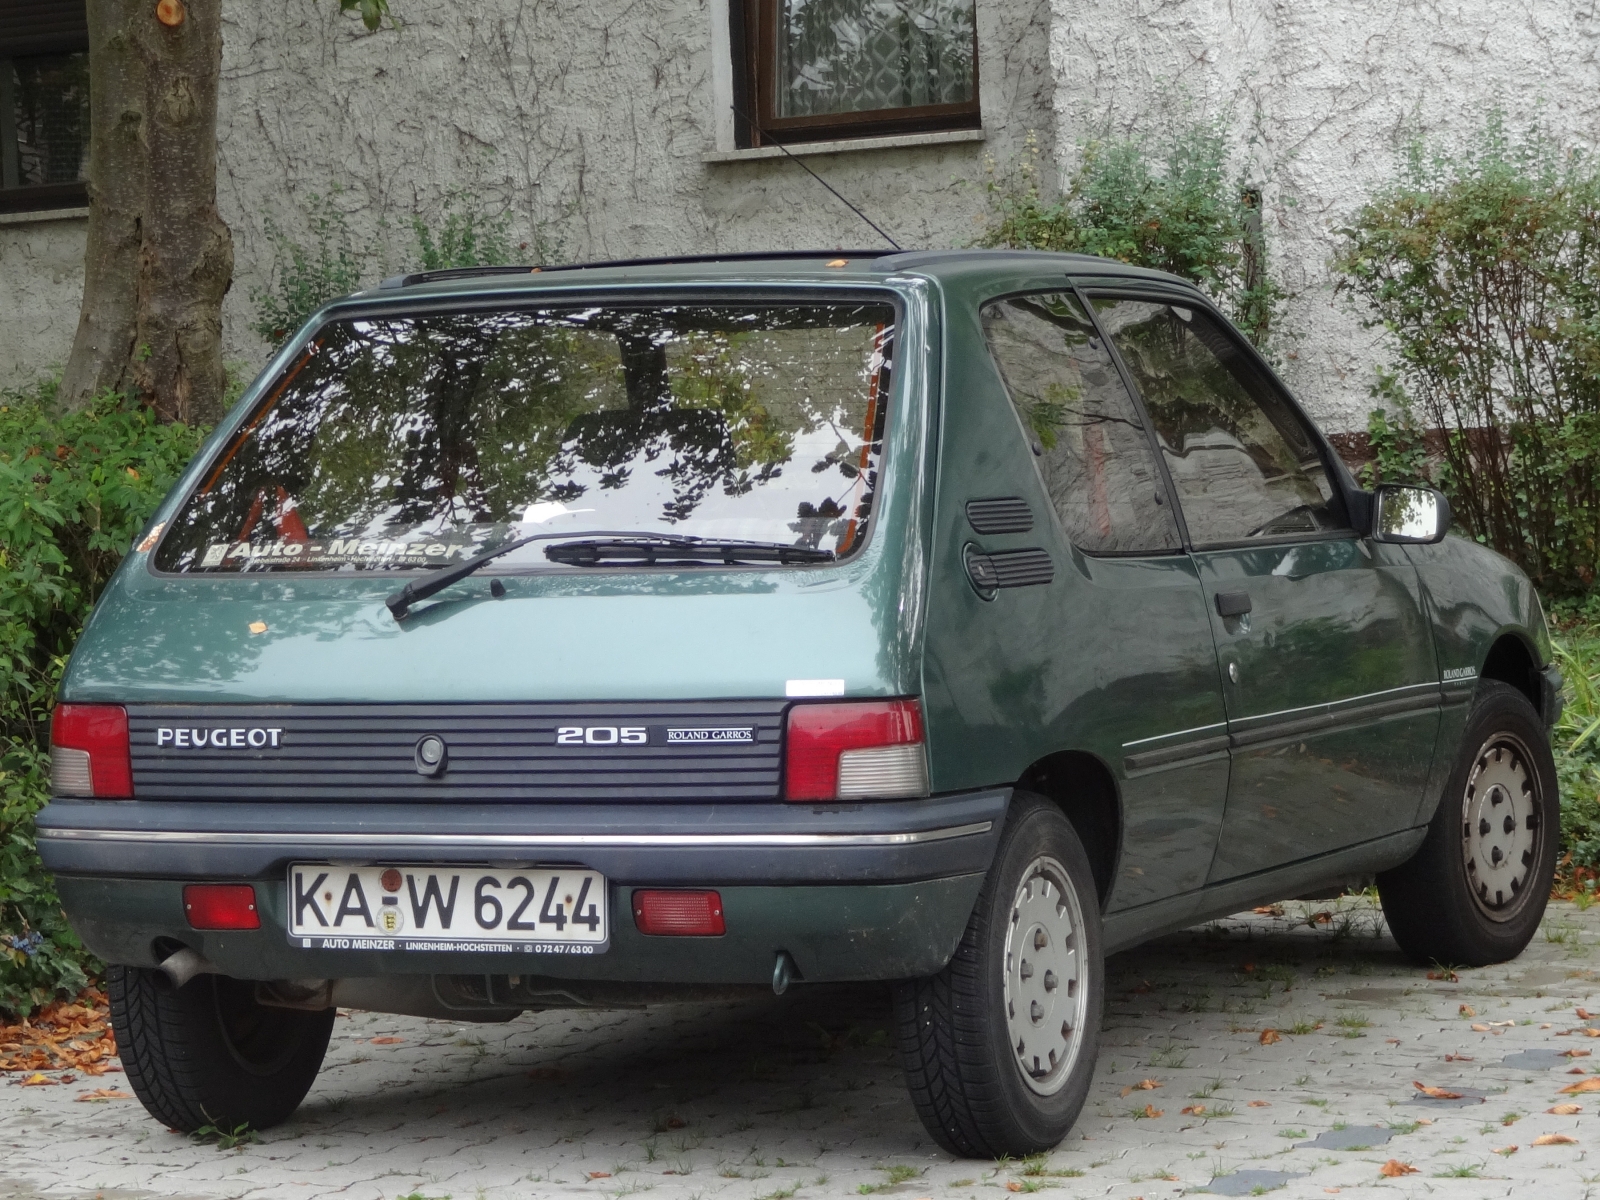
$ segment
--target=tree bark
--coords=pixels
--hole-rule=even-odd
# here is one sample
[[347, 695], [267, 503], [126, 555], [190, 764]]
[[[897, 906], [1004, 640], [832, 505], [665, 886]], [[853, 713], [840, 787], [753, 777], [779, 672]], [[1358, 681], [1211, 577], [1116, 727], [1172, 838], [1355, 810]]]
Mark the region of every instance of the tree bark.
[[175, 26], [158, 21], [156, 0], [88, 0], [92, 132], [89, 171], [90, 209], [81, 318], [60, 392], [64, 406], [81, 408], [106, 388], [131, 394], [165, 420], [214, 421], [220, 414], [225, 381], [221, 355], [221, 302], [232, 280], [232, 237], [216, 208], [216, 119], [221, 60], [221, 0], [192, 0], [186, 5], [162, 4], [164, 14], [182, 16]]

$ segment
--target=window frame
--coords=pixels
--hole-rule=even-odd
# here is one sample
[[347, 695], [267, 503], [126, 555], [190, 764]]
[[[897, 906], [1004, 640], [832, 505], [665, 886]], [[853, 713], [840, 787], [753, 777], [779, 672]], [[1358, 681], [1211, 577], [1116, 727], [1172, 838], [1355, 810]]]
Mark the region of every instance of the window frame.
[[[1157, 458], [1161, 476], [1187, 549], [1191, 552], [1300, 544], [1311, 542], [1361, 539], [1357, 513], [1363, 511], [1352, 494], [1352, 482], [1320, 427], [1312, 420], [1256, 348], [1239, 334], [1231, 322], [1208, 300], [1193, 292], [1101, 280], [1075, 286], [1136, 405]], [[1214, 319], [1225, 335], [1253, 366], [1266, 384], [1309, 434], [1321, 460], [1324, 473], [1344, 509], [1347, 529], [1203, 543], [1196, 543], [1190, 533], [1182, 498], [1173, 482], [1141, 389], [1127, 366], [1114, 339], [1105, 331], [1094, 302], [1103, 299], [1193, 306]]]
[[7, 37], [0, 30], [0, 213], [44, 212], [57, 209], [85, 207], [88, 203], [88, 180], [32, 185], [20, 183], [16, 134], [13, 62], [29, 58], [89, 52], [89, 41], [85, 6], [81, 0], [61, 0], [51, 7], [59, 11], [49, 16], [31, 18], [38, 27], [24, 26]]
[[981, 128], [980, 67], [975, 3], [972, 50], [972, 98], [965, 102], [780, 118], [776, 113], [776, 97], [780, 0], [727, 0], [734, 64], [735, 140], [739, 148]]
[[[1005, 395], [1020, 437], [1028, 451], [1035, 477], [1047, 499], [1046, 506], [1063, 541], [1085, 557], [1100, 559], [1132, 559], [1163, 558], [1186, 554], [1190, 547], [1190, 539], [1162, 454], [1140, 394], [1131, 384], [1125, 367], [1097, 319], [1085, 293], [1069, 280], [1059, 284], [1009, 290], [985, 297], [975, 304], [979, 335], [1001, 391]], [[1057, 294], [1070, 294], [1084, 310], [1127, 393], [1155, 464], [1158, 479], [1176, 527], [1179, 545], [1166, 549], [1128, 550], [1104, 550], [1084, 548], [1072, 537], [1054, 503], [1049, 501], [1049, 486], [1038, 458], [1031, 450], [1032, 440], [982, 325], [982, 312], [991, 305], [1027, 297]]]

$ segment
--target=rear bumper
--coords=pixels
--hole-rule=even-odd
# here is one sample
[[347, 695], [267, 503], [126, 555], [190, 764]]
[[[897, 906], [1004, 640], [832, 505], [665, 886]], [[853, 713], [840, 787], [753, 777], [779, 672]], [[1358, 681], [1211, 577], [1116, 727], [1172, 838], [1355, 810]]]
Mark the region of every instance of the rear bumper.
[[[1000, 790], [927, 800], [827, 807], [794, 805], [492, 806], [219, 803], [55, 800], [39, 814], [37, 844], [73, 926], [90, 949], [108, 962], [153, 967], [178, 944], [194, 949], [227, 975], [258, 979], [316, 979], [411, 975], [531, 972], [547, 978], [650, 983], [770, 984], [778, 952], [787, 952], [805, 982], [893, 979], [930, 975], [943, 967], [959, 941], [996, 848], [1011, 792]], [[589, 957], [417, 951], [307, 949], [287, 938], [287, 865], [295, 861], [361, 863], [575, 864], [602, 872], [610, 886], [611, 940], [606, 952]], [[648, 885], [715, 887], [721, 894], [727, 930], [722, 937], [652, 937], [638, 933], [631, 918], [631, 889]], [[263, 928], [244, 932], [194, 931], [184, 916], [182, 885], [194, 880], [254, 882]]]
[[777, 804], [481, 805], [52, 800], [37, 816], [37, 846], [46, 867], [59, 876], [225, 880], [281, 879], [292, 861], [530, 864], [571, 862], [599, 871], [614, 883], [673, 884], [904, 882], [986, 872], [994, 853], [1011, 793], [1002, 789], [923, 800], [823, 806]]

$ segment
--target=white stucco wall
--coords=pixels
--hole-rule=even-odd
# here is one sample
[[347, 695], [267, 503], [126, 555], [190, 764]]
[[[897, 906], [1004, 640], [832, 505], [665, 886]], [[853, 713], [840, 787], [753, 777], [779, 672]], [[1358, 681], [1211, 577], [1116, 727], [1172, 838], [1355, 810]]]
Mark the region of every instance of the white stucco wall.
[[1285, 324], [1297, 336], [1283, 365], [1285, 377], [1315, 415], [1330, 429], [1364, 429], [1375, 362], [1384, 354], [1379, 334], [1363, 330], [1347, 303], [1335, 298], [1327, 265], [1344, 225], [1375, 187], [1393, 176], [1405, 146], [1417, 135], [1444, 146], [1460, 145], [1497, 106], [1515, 128], [1538, 116], [1562, 144], [1593, 147], [1600, 138], [1600, 6], [1577, 0], [1272, 0], [1052, 0], [1051, 57], [1056, 80], [1057, 153], [1067, 169], [1081, 140], [1102, 131], [1147, 128], [1162, 119], [1162, 106], [1187, 104], [1203, 114], [1229, 114], [1255, 178], [1263, 183], [1272, 270], [1293, 293]]
[[30, 384], [43, 374], [64, 364], [76, 326], [81, 295], [87, 219], [84, 215], [54, 214], [47, 219], [0, 214], [0, 389]]
[[[219, 206], [235, 237], [236, 276], [223, 313], [228, 361], [252, 373], [265, 358], [265, 347], [251, 332], [255, 293], [267, 285], [273, 257], [267, 222], [304, 243], [317, 204], [337, 206], [374, 254], [369, 281], [417, 265], [410, 222], [416, 212], [434, 219], [452, 192], [474, 207], [510, 214], [513, 245], [544, 235], [568, 260], [727, 250], [880, 245], [875, 235], [793, 164], [778, 158], [708, 163], [717, 148], [712, 53], [714, 13], [725, 12], [718, 0], [638, 0], [627, 5], [579, 5], [566, 0], [486, 0], [441, 6], [390, 0], [403, 25], [371, 36], [332, 5], [311, 0], [224, 0], [224, 62], [219, 111]], [[978, 9], [984, 140], [815, 156], [810, 164], [908, 246], [964, 245], [976, 234], [986, 156], [1013, 158], [1029, 129], [1049, 135], [1053, 89], [1048, 72], [1049, 0], [979, 0]], [[0, 226], [0, 388], [22, 382], [66, 357], [78, 315], [69, 244], [45, 226]], [[50, 258], [48, 287], [37, 264]]]

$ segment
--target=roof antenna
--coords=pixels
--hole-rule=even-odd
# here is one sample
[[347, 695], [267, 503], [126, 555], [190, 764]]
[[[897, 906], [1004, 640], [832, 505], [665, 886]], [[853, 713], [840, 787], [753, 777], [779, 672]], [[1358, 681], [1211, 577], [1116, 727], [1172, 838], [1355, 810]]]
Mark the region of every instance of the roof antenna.
[[[897, 251], [903, 251], [902, 247], [881, 227], [870, 218], [859, 208], [847, 199], [799, 158], [795, 156], [780, 142], [774, 142], [784, 155], [797, 164], [876, 232]], [[737, 104], [731, 104], [732, 111], [754, 129], [758, 126]]]

